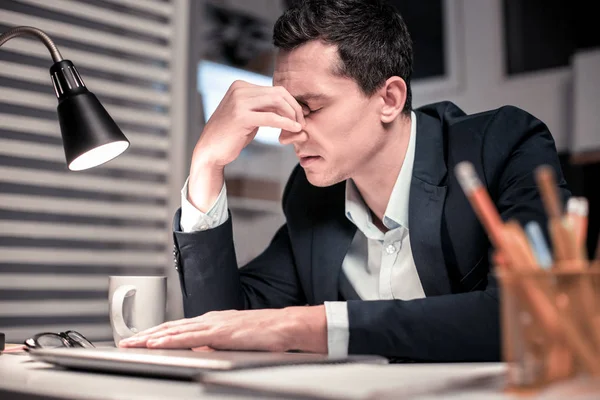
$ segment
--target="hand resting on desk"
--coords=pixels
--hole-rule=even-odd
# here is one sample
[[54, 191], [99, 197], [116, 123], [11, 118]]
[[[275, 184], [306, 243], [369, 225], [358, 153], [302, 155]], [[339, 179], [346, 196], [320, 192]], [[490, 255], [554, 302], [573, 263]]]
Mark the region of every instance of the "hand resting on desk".
[[225, 350], [254, 350], [280, 352], [292, 350], [319, 353], [327, 353], [327, 330], [325, 309], [323, 305], [308, 307], [290, 307], [282, 309], [238, 310], [215, 311], [196, 317], [167, 322], [139, 333], [119, 343], [119, 347], [177, 348], [197, 348], [207, 346], [214, 349]]

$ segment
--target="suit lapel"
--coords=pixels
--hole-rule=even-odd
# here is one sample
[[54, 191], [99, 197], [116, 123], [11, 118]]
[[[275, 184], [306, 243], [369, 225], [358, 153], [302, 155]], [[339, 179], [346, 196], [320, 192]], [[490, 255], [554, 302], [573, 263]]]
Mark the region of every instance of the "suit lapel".
[[313, 226], [312, 237], [312, 276], [315, 304], [321, 304], [325, 301], [339, 301], [339, 282], [342, 264], [351, 244], [357, 228], [344, 216], [345, 204], [345, 184], [340, 184], [331, 188], [333, 192], [328, 194], [328, 204], [320, 210], [314, 210], [320, 214], [320, 218], [314, 218], [318, 222]]
[[[451, 293], [451, 288], [446, 269], [442, 247], [441, 228], [444, 205], [447, 189], [443, 183], [447, 172], [445, 163], [444, 138], [440, 120], [415, 110], [417, 117], [417, 128], [415, 158], [410, 190], [409, 211], [410, 240], [414, 260], [425, 294], [431, 296]], [[335, 301], [339, 299], [339, 282], [342, 263], [357, 229], [344, 215], [345, 205], [345, 183], [329, 188], [330, 192], [321, 196], [327, 199], [326, 203], [313, 210], [315, 217], [312, 232], [312, 278], [315, 305], [327, 301]]]
[[447, 189], [443, 184], [446, 174], [446, 170], [444, 150], [444, 138], [440, 121], [423, 113], [417, 112], [417, 128], [415, 158], [411, 183], [409, 206], [409, 218], [410, 240], [414, 261], [426, 296], [442, 295], [451, 293], [451, 289], [446, 268], [442, 246], [441, 227], [444, 205]]

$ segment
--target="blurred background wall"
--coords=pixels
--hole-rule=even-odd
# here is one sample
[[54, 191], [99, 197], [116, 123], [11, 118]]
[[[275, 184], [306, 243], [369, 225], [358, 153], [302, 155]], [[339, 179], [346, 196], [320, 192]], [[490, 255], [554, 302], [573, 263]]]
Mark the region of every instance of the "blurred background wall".
[[[289, 4], [284, 0], [0, 0], [0, 31], [16, 25], [33, 25], [46, 31], [56, 42], [64, 57], [74, 62], [91, 91], [95, 92], [131, 140], [132, 148], [123, 156], [87, 173], [66, 173], [55, 114], [56, 100], [46, 71], [52, 63], [43, 45], [30, 39], [15, 39], [0, 48], [0, 331], [7, 332], [9, 340], [20, 340], [42, 330], [78, 329], [97, 341], [110, 339], [107, 306], [107, 276], [113, 274], [169, 275], [169, 317], [181, 317], [179, 288], [172, 261], [171, 219], [180, 202], [179, 191], [187, 176], [191, 154], [205, 122], [231, 80], [244, 79], [269, 85], [273, 66], [272, 25]], [[578, 0], [567, 3], [555, 0], [391, 0], [403, 14], [415, 41], [414, 107], [441, 100], [452, 100], [467, 112], [475, 112], [510, 104], [519, 106], [546, 122], [555, 138], [565, 173], [574, 194], [587, 196], [591, 202], [588, 250], [593, 251], [600, 226], [600, 196], [596, 185], [600, 171], [600, 35], [592, 29], [590, 6]], [[238, 260], [241, 266], [264, 249], [283, 220], [279, 204], [283, 187], [296, 160], [292, 149], [273, 144], [273, 132], [264, 131], [226, 171]]]

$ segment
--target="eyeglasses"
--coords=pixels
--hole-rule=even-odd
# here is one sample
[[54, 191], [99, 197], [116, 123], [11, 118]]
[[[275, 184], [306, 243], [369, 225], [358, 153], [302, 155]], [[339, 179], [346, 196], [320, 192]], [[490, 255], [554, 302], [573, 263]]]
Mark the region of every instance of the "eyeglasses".
[[51, 348], [70, 347], [75, 347], [94, 348], [95, 346], [79, 332], [70, 330], [65, 332], [55, 333], [45, 332], [37, 334], [34, 336], [24, 341], [25, 346], [29, 349]]

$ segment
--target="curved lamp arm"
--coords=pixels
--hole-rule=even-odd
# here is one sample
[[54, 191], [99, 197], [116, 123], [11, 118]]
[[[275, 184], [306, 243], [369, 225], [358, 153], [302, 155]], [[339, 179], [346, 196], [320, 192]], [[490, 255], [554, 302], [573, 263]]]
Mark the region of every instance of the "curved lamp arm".
[[88, 90], [71, 60], [64, 60], [56, 46], [47, 34], [37, 28], [26, 26], [20, 26], [11, 29], [0, 35], [0, 46], [12, 38], [24, 35], [32, 35], [41, 40], [50, 52], [54, 63], [50, 69], [50, 76], [58, 101], [57, 110], [67, 164], [70, 170], [77, 171], [95, 167], [109, 161], [122, 153], [129, 147], [130, 143], [93, 93]]
[[53, 61], [56, 62], [62, 61], [63, 59], [58, 49], [50, 37], [44, 32], [37, 28], [26, 26], [20, 26], [11, 29], [8, 31], [0, 35], [0, 47], [9, 40], [15, 37], [26, 35], [30, 35], [35, 36], [41, 40], [48, 49], [50, 51]]

